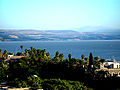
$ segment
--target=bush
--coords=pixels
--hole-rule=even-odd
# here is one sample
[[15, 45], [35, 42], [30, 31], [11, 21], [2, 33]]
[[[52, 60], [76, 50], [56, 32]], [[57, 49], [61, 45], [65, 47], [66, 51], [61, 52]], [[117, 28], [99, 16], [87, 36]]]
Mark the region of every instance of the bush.
[[32, 75], [28, 77], [27, 80], [29, 86], [32, 87], [38, 88], [42, 88], [41, 84], [42, 80], [41, 81], [40, 77], [35, 77], [35, 75]]
[[79, 81], [71, 81], [56, 79], [52, 79], [48, 80], [50, 79], [46, 79], [42, 82], [42, 86], [44, 90], [83, 90], [81, 89], [85, 90], [88, 88], [82, 84], [84, 83], [80, 83]]

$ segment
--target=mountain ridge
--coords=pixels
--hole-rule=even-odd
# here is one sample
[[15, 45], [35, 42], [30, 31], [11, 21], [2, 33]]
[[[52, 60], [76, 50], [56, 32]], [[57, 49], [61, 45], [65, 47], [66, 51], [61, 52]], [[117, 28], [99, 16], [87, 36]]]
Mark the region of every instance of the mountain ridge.
[[8, 30], [10, 29], [6, 30], [0, 29], [0, 41], [30, 41], [32, 40], [37, 41], [35, 40], [40, 41], [62, 41], [60, 40], [65, 41], [69, 41], [76, 40], [74, 41], [78, 40], [76, 41], [83, 40], [120, 40], [120, 34], [117, 33], [117, 34], [113, 32], [107, 32], [109, 33], [105, 32], [83, 32], [72, 30]]

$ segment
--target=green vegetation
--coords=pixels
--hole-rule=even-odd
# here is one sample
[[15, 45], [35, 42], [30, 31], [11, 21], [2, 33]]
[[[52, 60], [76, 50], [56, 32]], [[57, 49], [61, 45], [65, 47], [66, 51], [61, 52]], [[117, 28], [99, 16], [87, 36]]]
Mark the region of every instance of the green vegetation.
[[[109, 78], [109, 73], [105, 71], [96, 71], [96, 69], [99, 66], [100, 62], [105, 62], [105, 59], [100, 59], [100, 57], [93, 57], [92, 53], [90, 53], [89, 57], [85, 57], [83, 53], [81, 56], [81, 59], [75, 59], [74, 57], [73, 59], [71, 54], [68, 55], [68, 59], [64, 59], [64, 54], [57, 51], [54, 58], [51, 58], [49, 52], [46, 52], [46, 49], [42, 50], [38, 49], [33, 48], [35, 47], [30, 47], [30, 49], [25, 49], [25, 53], [21, 52], [18, 52], [17, 55], [20, 56], [26, 56], [16, 61], [8, 60], [10, 61], [1, 61], [0, 64], [0, 82], [8, 82], [8, 85], [16, 87], [25, 87], [38, 88], [42, 88], [45, 90], [86, 90], [92, 88], [96, 89], [100, 87], [104, 82], [109, 83], [106, 81], [113, 80], [110, 76]], [[6, 49], [2, 55], [2, 50], [0, 50], [0, 54], [1, 58], [5, 57], [6, 59], [8, 54]], [[21, 46], [21, 51], [23, 48], [23, 46]], [[104, 77], [107, 76], [107, 78]]]

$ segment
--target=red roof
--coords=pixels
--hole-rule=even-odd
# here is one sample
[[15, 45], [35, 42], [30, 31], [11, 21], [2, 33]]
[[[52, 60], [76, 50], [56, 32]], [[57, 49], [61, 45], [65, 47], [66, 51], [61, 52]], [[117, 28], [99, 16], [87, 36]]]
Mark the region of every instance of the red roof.
[[22, 58], [26, 56], [13, 56], [11, 57], [6, 59], [5, 61], [12, 60], [17, 60]]

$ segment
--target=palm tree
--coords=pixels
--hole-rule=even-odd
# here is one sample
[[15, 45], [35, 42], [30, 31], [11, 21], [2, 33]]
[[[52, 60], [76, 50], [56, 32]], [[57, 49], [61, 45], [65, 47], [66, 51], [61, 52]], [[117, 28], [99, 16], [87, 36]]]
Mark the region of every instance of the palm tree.
[[57, 50], [56, 55], [56, 57], [59, 57], [59, 52]]
[[27, 57], [28, 53], [28, 49], [25, 49], [25, 54]]
[[31, 51], [33, 51], [33, 47], [30, 47]]
[[68, 54], [69, 62], [72, 58], [72, 55], [70, 54]]
[[25, 49], [25, 53], [28, 53], [28, 49]]
[[23, 55], [23, 45], [20, 46], [22, 52], [21, 55]]
[[46, 49], [43, 50], [43, 56], [45, 60], [47, 58], [46, 53]]
[[97, 67], [100, 65], [99, 59], [100, 61], [100, 58], [101, 57], [97, 56], [93, 58], [95, 59], [94, 66]]
[[46, 52], [46, 55], [49, 61], [51, 59], [49, 51], [47, 54]]
[[81, 55], [82, 59], [83, 61], [85, 56], [84, 55], [84, 54]]
[[59, 62], [59, 52], [57, 50], [55, 57], [54, 56], [55, 61]]
[[61, 61], [63, 61], [64, 55], [63, 53], [59, 55]]
[[88, 67], [89, 63], [89, 57], [85, 57], [85, 63]]
[[8, 57], [7, 52], [7, 50], [5, 50], [3, 54], [6, 59]]

